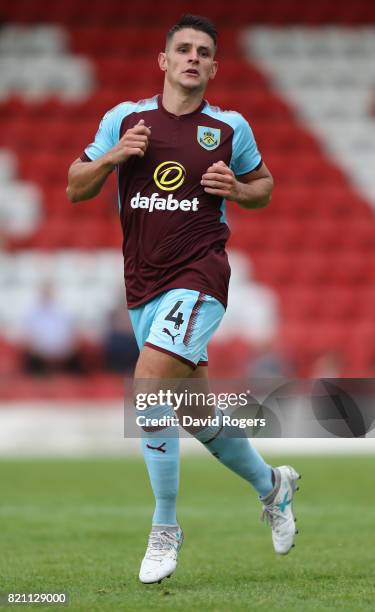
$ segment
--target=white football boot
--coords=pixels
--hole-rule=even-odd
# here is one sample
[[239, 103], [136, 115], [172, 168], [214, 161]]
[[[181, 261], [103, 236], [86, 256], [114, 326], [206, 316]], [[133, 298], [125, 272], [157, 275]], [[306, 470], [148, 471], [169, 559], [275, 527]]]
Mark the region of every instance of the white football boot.
[[178, 553], [183, 543], [183, 533], [180, 527], [176, 530], [171, 529], [170, 526], [165, 526], [159, 525], [156, 530], [154, 526], [149, 537], [147, 549], [140, 568], [139, 579], [142, 583], [148, 584], [155, 583], [160, 583], [165, 577], [169, 577], [176, 570]]
[[272, 538], [275, 552], [282, 555], [286, 555], [294, 546], [294, 538], [297, 533], [293, 511], [293, 500], [294, 494], [298, 489], [296, 482], [302, 477], [290, 466], [282, 466], [273, 469], [275, 480], [274, 490], [265, 498], [262, 498], [263, 506], [262, 520], [266, 520], [270, 525], [272, 529]]

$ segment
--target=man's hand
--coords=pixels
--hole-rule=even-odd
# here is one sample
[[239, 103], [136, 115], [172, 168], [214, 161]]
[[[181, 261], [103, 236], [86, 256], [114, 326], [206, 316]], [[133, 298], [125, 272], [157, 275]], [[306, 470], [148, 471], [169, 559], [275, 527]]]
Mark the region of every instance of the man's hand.
[[118, 164], [126, 162], [130, 157], [134, 156], [143, 157], [147, 149], [151, 133], [150, 128], [145, 126], [144, 120], [140, 120], [134, 127], [127, 130], [117, 144], [105, 154], [94, 161], [88, 162], [83, 162], [79, 159], [75, 160], [70, 167], [68, 177], [67, 195], [71, 202], [77, 202], [93, 198], [99, 193], [107, 178]]
[[146, 126], [144, 120], [142, 119], [132, 128], [128, 129], [118, 142], [106, 155], [108, 161], [115, 166], [128, 160], [132, 156], [143, 157], [147, 149], [151, 132], [150, 128]]
[[227, 199], [236, 201], [239, 191], [239, 184], [233, 172], [223, 161], [219, 161], [210, 166], [202, 177], [201, 183], [204, 187], [204, 191], [210, 194], [219, 196]]
[[272, 176], [265, 164], [263, 162], [259, 168], [237, 178], [233, 172], [222, 160], [211, 165], [202, 177], [201, 183], [204, 187], [204, 192], [214, 195], [236, 202], [242, 207], [248, 209], [260, 208], [265, 206], [270, 202], [273, 185], [273, 181]]

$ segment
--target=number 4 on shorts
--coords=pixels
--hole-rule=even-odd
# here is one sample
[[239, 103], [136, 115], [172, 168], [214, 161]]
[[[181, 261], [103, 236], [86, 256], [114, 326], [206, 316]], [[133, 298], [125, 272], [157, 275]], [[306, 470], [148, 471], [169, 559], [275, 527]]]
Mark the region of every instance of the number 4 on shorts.
[[177, 301], [173, 308], [171, 310], [167, 315], [165, 318], [166, 321], [172, 321], [174, 324], [174, 328], [175, 330], [179, 330], [180, 326], [182, 325], [184, 321], [183, 316], [181, 312], [178, 312], [176, 316], [175, 314], [178, 309], [179, 309], [183, 302], [182, 299], [181, 301]]

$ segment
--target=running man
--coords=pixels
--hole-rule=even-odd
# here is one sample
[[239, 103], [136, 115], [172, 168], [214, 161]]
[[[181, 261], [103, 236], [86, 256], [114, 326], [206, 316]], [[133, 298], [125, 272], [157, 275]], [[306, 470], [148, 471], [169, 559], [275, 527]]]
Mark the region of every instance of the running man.
[[[217, 36], [214, 26], [204, 17], [186, 15], [167, 33], [165, 50], [158, 55], [159, 68], [165, 73], [163, 93], [142, 101], [121, 103], [104, 115], [94, 141], [70, 167], [67, 194], [72, 203], [96, 197], [112, 170], [118, 174], [120, 217], [124, 235], [123, 249], [126, 291], [130, 316], [141, 353], [135, 370], [135, 380], [148, 380], [148, 389], [158, 391], [163, 380], [190, 378], [205, 385], [208, 378], [207, 344], [217, 328], [225, 312], [230, 271], [225, 248], [229, 233], [225, 215], [225, 200], [229, 199], [247, 209], [263, 207], [269, 203], [274, 181], [259, 153], [249, 124], [240, 114], [211, 106], [203, 97], [209, 80], [215, 78], [218, 66], [215, 59]], [[193, 430], [194, 436], [225, 466], [248, 481], [256, 489], [264, 508], [264, 514], [271, 526], [275, 552], [286, 555], [292, 547], [296, 531], [292, 505], [298, 473], [288, 465], [272, 469], [262, 458], [246, 437], [231, 437], [226, 434], [221, 411], [213, 408], [211, 416], [218, 416], [219, 424]], [[183, 534], [175, 516], [179, 479], [179, 442], [176, 425], [154, 430], [144, 429], [142, 440], [143, 451], [156, 504], [146, 553], [138, 576], [143, 583], [159, 582], [175, 570]], [[173, 407], [160, 405], [146, 408], [147, 417], [157, 418], [174, 415]]]

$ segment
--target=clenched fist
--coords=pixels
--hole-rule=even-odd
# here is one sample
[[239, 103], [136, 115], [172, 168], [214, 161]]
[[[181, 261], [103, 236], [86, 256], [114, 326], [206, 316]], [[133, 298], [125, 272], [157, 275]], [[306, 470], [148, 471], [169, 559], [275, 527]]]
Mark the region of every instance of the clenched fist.
[[132, 156], [143, 157], [147, 149], [151, 132], [150, 128], [146, 126], [144, 120], [142, 119], [132, 128], [128, 129], [118, 142], [108, 153], [108, 160], [114, 165], [125, 162]]
[[217, 195], [229, 199], [236, 200], [238, 193], [238, 182], [233, 172], [222, 160], [211, 165], [203, 175], [201, 182], [205, 192], [213, 195]]

